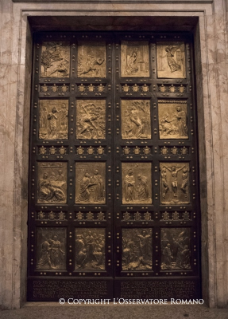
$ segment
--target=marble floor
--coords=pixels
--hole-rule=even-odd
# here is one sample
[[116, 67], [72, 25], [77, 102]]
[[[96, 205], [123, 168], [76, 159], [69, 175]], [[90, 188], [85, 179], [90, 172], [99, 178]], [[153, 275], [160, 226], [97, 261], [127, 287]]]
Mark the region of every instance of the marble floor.
[[39, 319], [43, 318], [54, 319], [65, 319], [63, 318], [72, 319], [110, 319], [114, 318], [127, 319], [147, 319], [151, 318], [160, 319], [171, 319], [173, 318], [178, 319], [182, 318], [193, 319], [228, 319], [228, 308], [224, 309], [210, 309], [204, 306], [196, 305], [121, 305], [73, 305], [61, 305], [54, 303], [27, 303], [24, 307], [18, 310], [0, 310], [0, 319]]

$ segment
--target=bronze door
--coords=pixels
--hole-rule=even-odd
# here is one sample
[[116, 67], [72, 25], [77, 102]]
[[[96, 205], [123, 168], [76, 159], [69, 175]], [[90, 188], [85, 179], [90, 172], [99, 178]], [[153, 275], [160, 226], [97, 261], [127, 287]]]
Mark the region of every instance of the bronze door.
[[169, 34], [117, 32], [48, 32], [35, 34], [31, 112], [30, 179], [28, 252], [28, 301], [55, 301], [61, 298], [101, 299], [124, 298], [172, 298], [191, 299], [200, 297], [200, 221], [197, 154], [196, 107], [194, 96], [192, 34]]

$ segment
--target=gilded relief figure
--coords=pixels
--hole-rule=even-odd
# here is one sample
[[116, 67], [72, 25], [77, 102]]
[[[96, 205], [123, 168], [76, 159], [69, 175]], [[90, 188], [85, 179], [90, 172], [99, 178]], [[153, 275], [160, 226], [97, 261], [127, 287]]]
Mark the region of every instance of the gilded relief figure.
[[38, 162], [38, 182], [37, 203], [47, 203], [49, 204], [54, 203], [66, 203], [67, 197], [67, 163], [50, 162], [46, 163], [42, 162]]
[[121, 44], [121, 76], [124, 77], [149, 77], [150, 73], [149, 72], [149, 47], [148, 42], [144, 41], [145, 42], [127, 41], [123, 41]]
[[38, 228], [37, 235], [37, 269], [42, 270], [47, 270], [66, 269], [66, 262], [65, 258], [66, 252], [66, 233], [65, 229], [43, 228]]
[[152, 270], [152, 228], [146, 228], [138, 229], [135, 228], [131, 229], [123, 229], [122, 232], [122, 270], [126, 271], [143, 270]]
[[106, 46], [104, 42], [97, 43], [93, 42], [86, 44], [79, 44], [78, 51], [78, 76], [81, 77], [101, 77], [105, 78], [106, 76]]
[[122, 163], [122, 204], [148, 204], [152, 203], [152, 198], [151, 175], [151, 163]]
[[75, 230], [75, 270], [86, 271], [105, 270], [105, 228], [82, 228]]
[[39, 109], [39, 139], [51, 140], [58, 139], [68, 139], [68, 100], [40, 100]]
[[76, 190], [75, 199], [76, 203], [93, 204], [105, 204], [105, 163], [91, 163], [87, 162], [81, 163], [77, 162], [76, 165]]
[[161, 231], [161, 249], [162, 253], [161, 262], [161, 269], [166, 270], [191, 269], [190, 258], [191, 260], [190, 241], [190, 229], [184, 228], [162, 228]]
[[167, 43], [157, 44], [157, 62], [158, 78], [185, 78], [186, 76], [185, 55], [185, 47], [184, 43], [179, 42], [181, 43]]
[[189, 203], [190, 199], [189, 188], [189, 163], [160, 163], [160, 182], [161, 204], [185, 204]]
[[122, 139], [151, 139], [151, 131], [150, 100], [121, 100], [121, 123]]
[[76, 133], [76, 139], [105, 139], [106, 117], [106, 100], [78, 100], [76, 108], [77, 119], [76, 126], [77, 124]]
[[42, 44], [41, 55], [41, 77], [69, 77], [70, 61], [70, 45], [67, 41], [66, 43], [60, 42], [45, 42]]
[[187, 115], [187, 106], [186, 102], [170, 101], [159, 101], [158, 104], [159, 126], [159, 133], [160, 139], [186, 139], [188, 138]]

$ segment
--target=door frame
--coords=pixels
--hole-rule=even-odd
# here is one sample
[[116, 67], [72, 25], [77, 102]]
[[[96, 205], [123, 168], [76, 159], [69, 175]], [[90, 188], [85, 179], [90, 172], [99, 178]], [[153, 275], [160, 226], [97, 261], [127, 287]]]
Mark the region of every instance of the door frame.
[[[206, 141], [205, 135], [211, 139], [211, 134], [212, 120], [210, 116], [211, 101], [208, 96], [202, 93], [208, 92], [212, 84], [208, 83], [207, 75], [207, 59], [210, 52], [201, 50], [206, 39], [205, 19], [200, 10], [194, 14], [196, 17], [200, 17], [199, 23], [196, 23], [195, 30], [195, 65], [197, 70], [196, 79], [198, 89], [197, 93], [198, 115], [198, 126], [200, 129], [199, 142], [200, 156], [199, 160], [200, 168], [201, 205], [202, 217], [202, 276], [203, 298], [211, 306], [218, 304], [223, 305], [223, 298], [220, 296], [217, 302], [216, 271], [216, 256], [214, 252], [215, 238], [213, 221], [215, 217], [215, 210], [213, 207], [213, 189], [215, 188], [216, 180], [212, 179], [214, 169], [212, 163], [212, 159], [211, 155], [214, 152], [209, 140]], [[32, 10], [35, 8], [31, 5], [30, 10], [25, 7], [23, 13], [23, 5], [17, 4], [15, 11], [18, 15], [17, 22], [23, 32], [20, 34], [20, 47], [23, 49], [20, 56], [23, 62], [19, 67], [20, 72], [19, 87], [23, 93], [19, 98], [19, 109], [17, 117], [18, 120], [20, 115], [23, 119], [23, 126], [20, 121], [16, 121], [16, 132], [21, 134], [18, 135], [20, 159], [15, 162], [16, 167], [25, 173], [21, 175], [22, 180], [16, 180], [15, 185], [19, 186], [16, 192], [18, 198], [19, 208], [16, 212], [22, 212], [21, 217], [17, 217], [16, 222], [22, 225], [20, 231], [23, 235], [23, 239], [19, 241], [18, 252], [20, 250], [19, 265], [26, 265], [27, 255], [27, 245], [26, 241], [27, 233], [26, 227], [27, 211], [27, 182], [28, 162], [28, 142], [29, 136], [28, 123], [30, 104], [30, 90], [26, 90], [30, 85], [31, 66], [32, 38], [30, 24], [27, 19], [28, 15], [36, 16], [37, 12]], [[25, 301], [26, 273], [25, 267], [21, 267], [21, 271], [17, 271], [16, 282], [22, 287], [17, 292], [13, 302], [16, 308]], [[189, 15], [177, 7], [176, 11], [168, 14], [179, 16], [181, 10], [181, 17]], [[205, 5], [205, 9], [210, 14], [210, 9], [209, 5]], [[208, 216], [213, 216], [211, 221], [208, 222]], [[131, 13], [130, 16], [136, 16], [136, 13]], [[27, 67], [24, 69], [24, 61]], [[225, 289], [221, 288], [219, 293]], [[148, 12], [144, 12], [149, 16]], [[220, 236], [222, 239], [223, 233]], [[16, 264], [13, 265], [17, 268]]]

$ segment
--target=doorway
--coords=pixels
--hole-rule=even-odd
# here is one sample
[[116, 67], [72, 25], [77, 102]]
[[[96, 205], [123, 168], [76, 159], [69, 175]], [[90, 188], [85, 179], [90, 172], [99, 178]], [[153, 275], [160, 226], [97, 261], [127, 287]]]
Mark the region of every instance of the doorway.
[[191, 299], [200, 297], [200, 221], [198, 177], [196, 107], [194, 95], [194, 86], [192, 38], [190, 34], [139, 32], [46, 32], [35, 34], [31, 115], [30, 177], [28, 283], [28, 301], [55, 301], [61, 298], [167, 298]]

